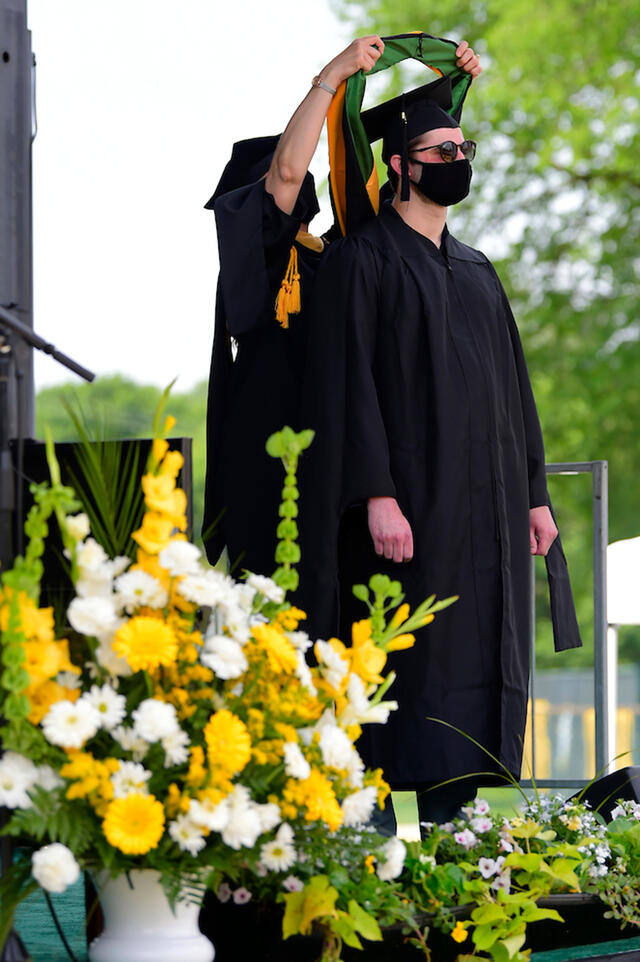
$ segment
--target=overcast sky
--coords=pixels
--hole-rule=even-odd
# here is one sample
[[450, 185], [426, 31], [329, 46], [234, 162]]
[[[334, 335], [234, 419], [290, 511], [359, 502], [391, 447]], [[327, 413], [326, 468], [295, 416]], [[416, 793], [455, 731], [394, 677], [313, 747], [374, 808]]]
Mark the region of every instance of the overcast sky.
[[[28, 0], [29, 23], [37, 66], [37, 134], [33, 152], [35, 330], [58, 348], [100, 375], [118, 371], [141, 382], [165, 385], [178, 375], [176, 390], [185, 390], [208, 375], [217, 264], [213, 215], [201, 207], [212, 193], [235, 139], [279, 132], [309, 88], [311, 78], [350, 38], [323, 0], [48, 0]], [[47, 357], [36, 355], [36, 387], [75, 377]], [[319, 151], [312, 169], [318, 178], [326, 173], [325, 151]], [[331, 218], [325, 211], [319, 226], [327, 226]]]

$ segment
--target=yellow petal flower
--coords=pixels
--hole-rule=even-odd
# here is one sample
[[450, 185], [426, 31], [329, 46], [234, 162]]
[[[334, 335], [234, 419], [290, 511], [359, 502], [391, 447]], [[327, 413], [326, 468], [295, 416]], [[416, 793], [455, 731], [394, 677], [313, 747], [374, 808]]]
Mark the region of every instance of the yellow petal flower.
[[175, 635], [169, 626], [159, 619], [142, 616], [131, 619], [119, 628], [114, 636], [113, 650], [127, 661], [133, 671], [154, 669], [160, 665], [172, 665], [176, 660], [178, 648]]
[[408, 633], [397, 636], [386, 645], [387, 652], [407, 649], [412, 647], [415, 642], [415, 635]]
[[157, 554], [168, 545], [175, 526], [173, 521], [153, 512], [148, 512], [144, 515], [141, 528], [132, 534], [133, 538], [147, 554]]
[[403, 603], [398, 607], [391, 620], [390, 624], [392, 627], [396, 627], [406, 621], [410, 612], [409, 604]]
[[229, 777], [241, 771], [251, 758], [251, 739], [248, 731], [242, 720], [227, 709], [222, 709], [211, 716], [204, 730], [209, 766], [213, 769], [221, 769], [223, 773]]
[[161, 803], [151, 795], [143, 795], [136, 793], [130, 793], [124, 797], [115, 799], [107, 807], [103, 822], [103, 830], [108, 842], [113, 846], [126, 854], [135, 855], [144, 854], [157, 846], [163, 834], [165, 821], [164, 809]]
[[172, 450], [167, 452], [160, 467], [161, 474], [167, 474], [175, 479], [178, 475], [184, 464], [184, 458], [180, 451]]
[[270, 666], [275, 672], [281, 672], [289, 674], [295, 673], [298, 663], [296, 652], [292, 644], [275, 628], [266, 624], [252, 626], [252, 635], [260, 644], [262, 649], [266, 652]]
[[451, 931], [451, 936], [456, 942], [460, 943], [466, 940], [468, 934], [466, 929], [462, 922], [457, 921], [455, 926], [452, 932]]
[[152, 456], [158, 465], [161, 463], [168, 450], [169, 446], [167, 441], [163, 439], [154, 439], [152, 447]]

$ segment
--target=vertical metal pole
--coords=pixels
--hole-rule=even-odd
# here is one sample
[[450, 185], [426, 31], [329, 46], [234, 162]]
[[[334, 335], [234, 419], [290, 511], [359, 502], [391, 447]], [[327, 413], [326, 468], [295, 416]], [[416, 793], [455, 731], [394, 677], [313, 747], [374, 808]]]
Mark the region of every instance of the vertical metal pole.
[[612, 760], [608, 706], [610, 684], [616, 682], [616, 678], [610, 679], [608, 673], [607, 648], [607, 632], [606, 555], [608, 543], [608, 463], [604, 461], [593, 461], [593, 567], [594, 589], [594, 689], [595, 711], [595, 744], [596, 774], [606, 774], [609, 770], [609, 764]]
[[618, 676], [618, 625], [609, 625], [607, 633], [607, 673], [609, 682], [608, 703], [609, 760], [611, 769], [615, 770], [631, 763], [629, 756], [614, 762], [618, 752], [617, 740]]
[[[0, 304], [12, 310], [26, 325], [33, 326], [32, 265], [32, 186], [33, 86], [34, 64], [27, 22], [26, 0], [0, 0]], [[15, 382], [9, 385], [10, 409], [8, 413], [8, 432], [10, 437], [33, 437], [35, 432], [35, 413], [32, 348], [16, 339], [14, 347], [14, 371], [22, 372], [23, 387], [21, 405], [17, 404], [17, 388]]]
[[536, 616], [535, 590], [536, 580], [535, 557], [531, 555], [530, 564], [530, 676], [529, 686], [531, 709], [531, 778], [535, 780], [536, 776], [536, 741], [535, 718], [536, 697], [535, 690], [535, 666]]

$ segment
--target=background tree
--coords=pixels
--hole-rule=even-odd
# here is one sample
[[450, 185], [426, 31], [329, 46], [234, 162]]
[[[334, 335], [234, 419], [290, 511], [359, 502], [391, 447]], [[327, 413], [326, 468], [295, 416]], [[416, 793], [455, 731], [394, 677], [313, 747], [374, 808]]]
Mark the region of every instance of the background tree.
[[[435, 35], [467, 40], [481, 54], [485, 70], [467, 96], [462, 129], [479, 143], [470, 198], [449, 217], [456, 235], [490, 255], [506, 286], [523, 338], [544, 431], [548, 461], [608, 459], [610, 467], [610, 541], [640, 535], [640, 485], [638, 427], [640, 411], [640, 321], [638, 314], [640, 258], [640, 165], [640, 33], [632, 28], [640, 13], [637, 0], [553, 0], [453, 0], [426, 8], [422, 0], [332, 0], [334, 9], [351, 23], [355, 32], [399, 33], [419, 27]], [[589, 483], [563, 478], [551, 481], [576, 591], [578, 610], [587, 645], [583, 652], [568, 653], [566, 663], [582, 663], [591, 653], [591, 499]], [[638, 659], [640, 633], [630, 628], [624, 636], [623, 657]], [[545, 664], [550, 650], [549, 632], [545, 629], [540, 661]], [[389, 81], [396, 93], [401, 81], [397, 75]]]

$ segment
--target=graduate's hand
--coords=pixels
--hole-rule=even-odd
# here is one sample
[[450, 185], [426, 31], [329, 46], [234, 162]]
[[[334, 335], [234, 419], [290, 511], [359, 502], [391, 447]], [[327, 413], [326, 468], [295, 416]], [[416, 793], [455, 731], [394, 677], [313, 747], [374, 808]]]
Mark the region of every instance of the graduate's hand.
[[530, 509], [530, 550], [532, 555], [537, 555], [546, 556], [550, 547], [558, 534], [558, 531], [548, 506], [541, 506]]
[[467, 41], [462, 41], [456, 49], [456, 64], [466, 72], [471, 74], [472, 78], [477, 77], [482, 72], [479, 57], [469, 45]]
[[380, 37], [375, 35], [354, 39], [348, 47], [327, 64], [319, 74], [320, 78], [336, 89], [345, 80], [361, 69], [366, 72], [370, 71], [384, 51], [384, 44]]
[[377, 554], [397, 563], [411, 560], [413, 556], [413, 539], [410, 525], [400, 509], [396, 499], [389, 497], [373, 497], [368, 499], [368, 524], [375, 550]]

